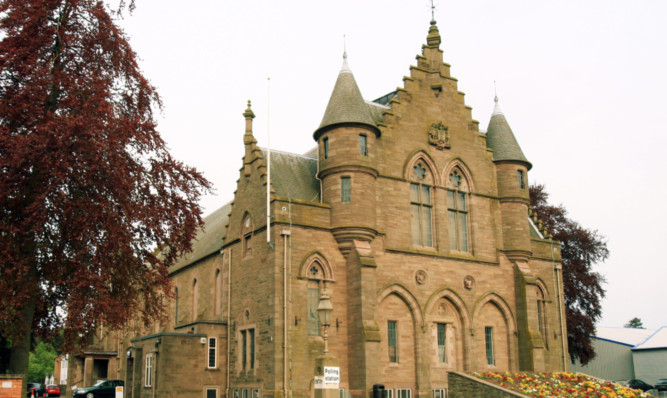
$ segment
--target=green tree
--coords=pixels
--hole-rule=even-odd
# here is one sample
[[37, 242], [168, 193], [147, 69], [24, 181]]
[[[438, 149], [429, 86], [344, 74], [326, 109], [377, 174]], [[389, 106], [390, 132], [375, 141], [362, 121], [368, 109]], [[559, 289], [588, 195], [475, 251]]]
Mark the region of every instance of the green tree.
[[561, 253], [563, 269], [563, 286], [566, 311], [567, 335], [570, 358], [572, 362], [576, 360], [585, 365], [595, 357], [591, 336], [595, 334], [595, 325], [602, 315], [601, 300], [606, 293], [602, 286], [605, 281], [603, 276], [597, 272], [593, 271], [593, 266], [606, 260], [609, 254], [605, 238], [595, 230], [586, 229], [576, 222], [567, 217], [567, 211], [563, 205], [555, 206], [548, 203], [548, 194], [545, 190], [544, 185], [530, 185], [530, 192], [531, 205], [537, 216], [542, 222], [546, 230], [553, 238], [561, 243]]
[[31, 382], [38, 382], [43, 383], [47, 375], [51, 375], [54, 370], [55, 359], [57, 355], [56, 351], [52, 345], [40, 340], [34, 351], [30, 352], [29, 359], [29, 364], [27, 380]]
[[634, 328], [643, 329], [645, 328], [640, 318], [634, 317], [623, 326], [626, 328]]
[[0, 349], [0, 371], [26, 375], [33, 333], [46, 340], [63, 329], [67, 349], [78, 343], [83, 348], [100, 324], [112, 330], [123, 326], [131, 314], [140, 314], [146, 324], [166, 316], [161, 298], [173, 296], [167, 268], [185, 252], [189, 251], [196, 231], [203, 225], [198, 198], [210, 189], [208, 181], [194, 169], [173, 159], [158, 132], [153, 112], [162, 106], [156, 90], [140, 72], [135, 54], [115, 20], [126, 5], [120, 0], [119, 10], [113, 10], [102, 0], [0, 0], [0, 345], [11, 350]]

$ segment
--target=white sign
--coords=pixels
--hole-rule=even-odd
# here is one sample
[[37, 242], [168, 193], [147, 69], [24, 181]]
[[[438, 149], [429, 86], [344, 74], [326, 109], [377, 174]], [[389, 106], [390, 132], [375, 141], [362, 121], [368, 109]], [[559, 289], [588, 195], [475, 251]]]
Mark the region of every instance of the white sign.
[[324, 377], [322, 376], [314, 376], [314, 388], [317, 389], [323, 389], [324, 387]]
[[324, 367], [324, 383], [327, 387], [324, 388], [338, 388], [340, 381], [340, 367]]
[[116, 388], [115, 386], [115, 398], [123, 398], [123, 389], [125, 389], [121, 386], [117, 386]]
[[2, 381], [2, 387], [3, 389], [7, 389], [12, 388], [12, 381]]

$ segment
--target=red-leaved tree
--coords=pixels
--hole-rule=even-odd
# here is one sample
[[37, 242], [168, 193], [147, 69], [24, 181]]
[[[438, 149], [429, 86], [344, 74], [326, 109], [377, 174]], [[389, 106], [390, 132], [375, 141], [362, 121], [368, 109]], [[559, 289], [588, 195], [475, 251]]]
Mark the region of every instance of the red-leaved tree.
[[44, 338], [64, 330], [66, 343], [84, 343], [100, 323], [110, 328], [121, 327], [131, 314], [141, 313], [145, 323], [165, 316], [159, 296], [172, 296], [167, 269], [179, 255], [190, 249], [194, 233], [202, 224], [198, 198], [209, 189], [209, 183], [195, 170], [173, 159], [156, 129], [153, 110], [160, 108], [160, 100], [153, 86], [142, 76], [130, 45], [114, 20], [125, 5], [114, 12], [101, 0], [1, 0], [0, 7], [0, 337], [4, 346], [1, 363], [8, 372], [26, 373], [31, 331]]
[[589, 230], [567, 217], [567, 211], [563, 205], [556, 206], [548, 204], [548, 194], [545, 190], [544, 185], [530, 185], [530, 192], [531, 206], [547, 231], [556, 240], [561, 242], [561, 253], [563, 269], [563, 284], [566, 312], [567, 334], [570, 358], [573, 363], [576, 359], [584, 365], [595, 357], [591, 336], [595, 334], [595, 324], [600, 319], [602, 311], [600, 302], [606, 292], [602, 286], [604, 279], [602, 275], [597, 272], [593, 271], [593, 266], [608, 259], [609, 253], [605, 239], [595, 230]]

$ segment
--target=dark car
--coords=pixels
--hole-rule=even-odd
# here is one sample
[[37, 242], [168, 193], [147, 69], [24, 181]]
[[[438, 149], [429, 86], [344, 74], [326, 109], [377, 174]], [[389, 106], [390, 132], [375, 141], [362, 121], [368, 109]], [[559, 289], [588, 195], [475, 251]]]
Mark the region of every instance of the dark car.
[[60, 397], [60, 390], [58, 386], [54, 384], [49, 384], [46, 386], [47, 396], [50, 397]]
[[100, 380], [94, 385], [90, 387], [77, 389], [73, 394], [73, 398], [115, 398], [115, 393], [116, 387], [124, 387], [124, 380]]
[[655, 387], [659, 392], [666, 391], [667, 391], [667, 379], [659, 379], [659, 380], [655, 386]]
[[637, 379], [631, 379], [629, 380], [628, 381], [628, 387], [629, 387], [633, 389], [638, 389], [643, 391], [647, 391], [653, 389], [654, 387], [648, 384], [641, 380]]
[[27, 383], [27, 392], [26, 397], [47, 397], [47, 392], [43, 385], [39, 383]]

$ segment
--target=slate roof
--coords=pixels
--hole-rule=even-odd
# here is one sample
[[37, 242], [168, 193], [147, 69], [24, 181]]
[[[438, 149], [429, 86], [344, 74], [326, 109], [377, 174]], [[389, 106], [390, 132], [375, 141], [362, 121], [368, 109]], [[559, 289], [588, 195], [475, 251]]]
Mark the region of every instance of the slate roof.
[[493, 161], [499, 161], [508, 160], [521, 162], [526, 164], [529, 171], [532, 166], [523, 153], [505, 117], [500, 108], [496, 97], [496, 105], [488, 126], [487, 133], [487, 147], [493, 149]]
[[[320, 184], [316, 177], [317, 171], [317, 158], [303, 155], [271, 150], [271, 185], [274, 190], [276, 195], [288, 198], [314, 202], [320, 202]], [[267, 158], [266, 149], [261, 149], [265, 160]]]
[[646, 339], [642, 342], [634, 346], [632, 350], [634, 351], [656, 349], [667, 349], [667, 327], [663, 326], [652, 334]]
[[364, 124], [372, 127], [377, 130], [377, 126], [369, 107], [364, 100], [354, 78], [352, 73], [347, 64], [347, 60], [345, 58], [343, 66], [339, 74], [324, 115], [321, 124], [314, 134], [316, 141], [321, 134], [329, 128], [339, 124], [350, 123]]
[[233, 202], [229, 202], [216, 210], [204, 218], [204, 228], [199, 230], [193, 243], [193, 251], [181, 257], [168, 271], [173, 273], [222, 249], [223, 243], [227, 230], [226, 225], [227, 225]]
[[599, 339], [617, 343], [633, 347], [643, 342], [652, 335], [656, 331], [653, 329], [640, 329], [634, 328], [612, 327], [597, 327], [595, 337]]

